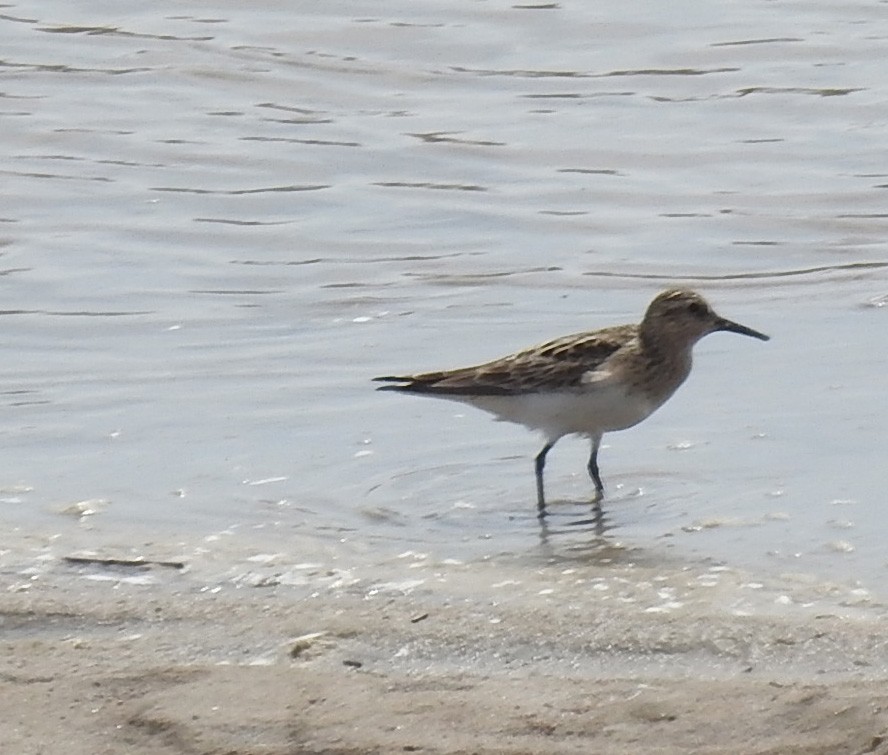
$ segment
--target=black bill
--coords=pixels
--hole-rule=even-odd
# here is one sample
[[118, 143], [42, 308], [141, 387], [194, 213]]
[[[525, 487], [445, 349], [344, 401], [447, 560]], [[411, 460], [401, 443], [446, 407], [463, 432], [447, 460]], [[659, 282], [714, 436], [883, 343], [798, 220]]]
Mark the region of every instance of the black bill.
[[760, 332], [745, 326], [723, 318], [720, 318], [716, 326], [716, 330], [731, 332], [756, 338], [763, 341], [768, 341], [770, 337]]

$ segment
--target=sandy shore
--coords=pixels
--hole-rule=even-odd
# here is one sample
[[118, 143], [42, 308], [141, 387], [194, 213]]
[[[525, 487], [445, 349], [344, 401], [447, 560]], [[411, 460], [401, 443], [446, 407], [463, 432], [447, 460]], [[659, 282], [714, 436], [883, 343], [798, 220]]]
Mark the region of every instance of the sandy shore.
[[129, 579], [132, 570], [64, 567], [37, 580], [3, 577], [0, 752], [21, 755], [131, 753], [156, 754], [453, 753], [888, 753], [888, 626], [881, 608], [855, 591], [814, 583], [794, 585], [791, 590], [749, 582], [746, 575], [707, 567], [665, 569], [628, 564], [566, 565], [561, 562], [523, 571], [500, 565], [423, 565], [388, 583], [317, 573], [313, 584], [290, 588], [267, 579], [261, 587], [206, 586], [187, 576], [156, 568], [157, 580]]

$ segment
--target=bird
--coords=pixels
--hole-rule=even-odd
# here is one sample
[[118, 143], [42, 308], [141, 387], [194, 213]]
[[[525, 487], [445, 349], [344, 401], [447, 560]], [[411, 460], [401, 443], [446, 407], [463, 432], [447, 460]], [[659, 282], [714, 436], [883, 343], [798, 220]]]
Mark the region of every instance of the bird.
[[592, 444], [587, 469], [596, 490], [593, 502], [599, 511], [605, 493], [598, 463], [598, 452], [605, 433], [634, 427], [663, 405], [686, 379], [691, 371], [693, 346], [706, 335], [723, 330], [768, 342], [769, 336], [718, 315], [702, 295], [689, 289], [675, 288], [659, 292], [650, 303], [640, 323], [612, 326], [560, 337], [486, 363], [451, 370], [375, 377], [374, 381], [387, 383], [378, 390], [441, 398], [469, 404], [492, 414], [499, 420], [516, 423], [543, 434], [546, 442], [534, 460], [538, 515], [541, 520], [546, 516], [544, 473], [547, 455], [560, 438], [574, 434], [587, 437]]

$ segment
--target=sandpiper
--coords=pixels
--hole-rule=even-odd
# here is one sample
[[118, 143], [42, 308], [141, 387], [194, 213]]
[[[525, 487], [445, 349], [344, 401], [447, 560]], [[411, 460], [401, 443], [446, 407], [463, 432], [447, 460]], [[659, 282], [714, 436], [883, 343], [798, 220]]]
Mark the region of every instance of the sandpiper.
[[596, 489], [594, 503], [599, 507], [604, 491], [598, 467], [598, 452], [604, 433], [632, 427], [648, 417], [674, 393], [691, 372], [693, 344], [711, 332], [728, 331], [768, 341], [767, 335], [719, 316], [702, 296], [691, 290], [674, 289], [661, 292], [651, 302], [641, 323], [615, 326], [561, 337], [484, 364], [451, 370], [400, 376], [382, 376], [373, 380], [394, 383], [378, 389], [428, 395], [470, 404], [495, 415], [500, 420], [518, 423], [544, 434], [545, 444], [534, 460], [539, 518], [546, 516], [543, 474], [547, 454], [562, 436], [578, 433], [591, 439], [591, 451], [587, 468]]

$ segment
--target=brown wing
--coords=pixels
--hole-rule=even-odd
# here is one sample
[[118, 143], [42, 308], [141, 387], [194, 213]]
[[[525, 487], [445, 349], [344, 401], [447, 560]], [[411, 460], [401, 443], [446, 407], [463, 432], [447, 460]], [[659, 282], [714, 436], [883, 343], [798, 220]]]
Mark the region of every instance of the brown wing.
[[579, 385], [584, 374], [598, 367], [636, 335], [638, 326], [626, 325], [562, 337], [491, 362], [471, 367], [413, 375], [377, 377], [373, 380], [400, 384], [383, 386], [379, 390], [393, 390], [415, 393], [446, 395], [512, 395], [550, 389], [565, 389]]

